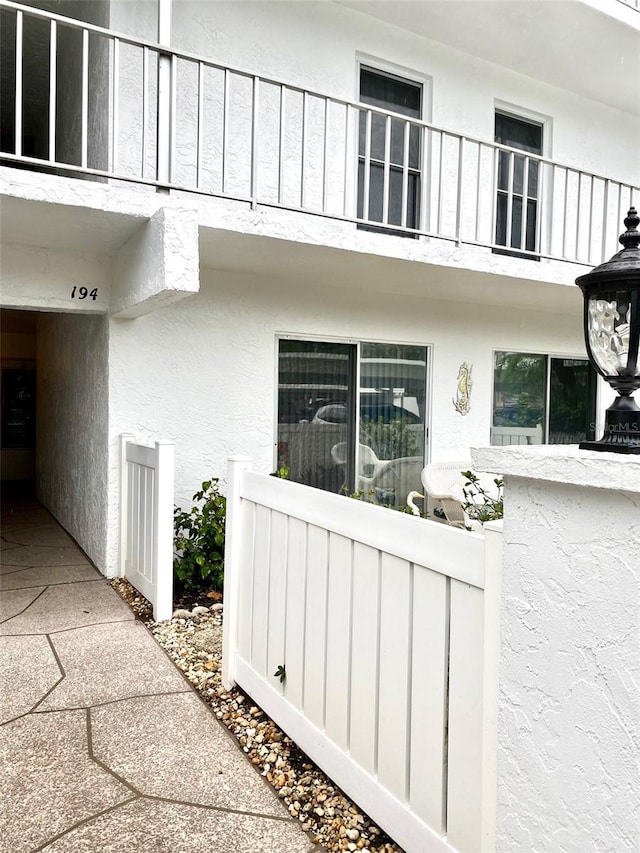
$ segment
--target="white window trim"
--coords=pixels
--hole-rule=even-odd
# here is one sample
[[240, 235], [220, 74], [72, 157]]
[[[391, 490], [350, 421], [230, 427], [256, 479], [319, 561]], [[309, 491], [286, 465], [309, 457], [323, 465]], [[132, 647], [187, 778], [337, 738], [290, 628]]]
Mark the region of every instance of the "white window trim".
[[[274, 359], [274, 372], [273, 449], [274, 471], [278, 466], [278, 392], [279, 370], [279, 345], [281, 340], [295, 340], [325, 343], [349, 344], [356, 346], [356, 382], [359, 389], [360, 382], [360, 350], [363, 343], [397, 344], [403, 346], [412, 346], [424, 348], [427, 352], [425, 376], [426, 407], [425, 416], [425, 431], [423, 453], [425, 466], [430, 463], [431, 454], [433, 379], [433, 357], [434, 345], [430, 343], [383, 338], [364, 337], [360, 338], [349, 338], [332, 335], [310, 334], [300, 334], [293, 332], [276, 332], [275, 336]], [[359, 435], [359, 407], [357, 406], [355, 430]], [[356, 470], [359, 462], [358, 455], [358, 442], [356, 442], [355, 455]]]
[[[385, 60], [379, 57], [361, 52], [356, 52], [355, 61], [354, 100], [360, 103], [360, 87], [361, 71], [362, 67], [378, 72], [421, 86], [421, 107], [419, 121], [431, 122], [433, 97], [432, 93], [433, 81], [432, 77], [408, 67]], [[426, 224], [430, 221], [429, 204], [426, 175], [428, 158], [427, 146], [423, 143], [420, 159], [421, 186], [419, 204], [420, 215], [418, 225], [420, 230], [425, 230]], [[351, 193], [353, 197], [352, 204], [357, 203], [357, 188], [358, 138], [356, 127], [353, 137], [353, 155], [356, 166], [354, 173], [354, 183]]]
[[[551, 159], [552, 150], [553, 119], [547, 115], [539, 113], [528, 108], [498, 99], [494, 99], [493, 128], [493, 139], [495, 143], [495, 114], [499, 113], [534, 124], [540, 125], [542, 129], [542, 151], [540, 157]], [[539, 199], [543, 202], [539, 206], [539, 213], [542, 217], [540, 221], [540, 246], [541, 252], [548, 245], [552, 227], [552, 206], [544, 201], [548, 199], [552, 188], [552, 176], [550, 170], [545, 170], [544, 178], [539, 185]], [[494, 224], [494, 240], [495, 238], [495, 222]]]
[[422, 86], [421, 113], [419, 120], [430, 122], [432, 105], [432, 77], [408, 67], [387, 61], [375, 56], [360, 52], [356, 52], [356, 62], [354, 88], [354, 100], [360, 102], [360, 74], [363, 67], [404, 80]]

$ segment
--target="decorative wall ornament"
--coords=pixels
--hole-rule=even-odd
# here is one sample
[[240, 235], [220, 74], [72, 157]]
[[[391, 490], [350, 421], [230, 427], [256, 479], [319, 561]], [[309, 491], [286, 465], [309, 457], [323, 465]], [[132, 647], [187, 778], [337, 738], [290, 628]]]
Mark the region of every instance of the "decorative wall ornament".
[[462, 415], [468, 414], [470, 410], [470, 397], [473, 384], [472, 375], [472, 365], [464, 362], [460, 365], [458, 373], [456, 395], [452, 400], [455, 409]]

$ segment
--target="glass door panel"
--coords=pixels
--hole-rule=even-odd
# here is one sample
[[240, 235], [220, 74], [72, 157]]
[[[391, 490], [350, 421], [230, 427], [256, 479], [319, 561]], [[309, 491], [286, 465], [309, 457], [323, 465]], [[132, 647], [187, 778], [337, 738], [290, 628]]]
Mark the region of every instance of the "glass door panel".
[[350, 490], [355, 470], [354, 445], [354, 398], [356, 345], [290, 340], [281, 340], [279, 348], [278, 393], [278, 467], [288, 467], [290, 480], [334, 492], [340, 492], [345, 486]]
[[493, 410], [493, 421], [491, 435], [491, 443], [495, 445], [523, 445], [540, 444], [544, 442], [544, 427], [546, 420], [547, 357], [543, 355], [508, 352], [497, 352], [495, 356]]
[[357, 488], [365, 493], [365, 497], [377, 503], [397, 507], [406, 506], [409, 491], [421, 491], [421, 472], [424, 465], [426, 437], [426, 410], [427, 352], [425, 347], [371, 343], [362, 343], [361, 348], [359, 402], [359, 434]]
[[596, 376], [587, 359], [551, 358], [550, 371], [549, 434], [548, 443], [553, 444], [576, 444], [584, 440], [593, 440], [595, 436]]

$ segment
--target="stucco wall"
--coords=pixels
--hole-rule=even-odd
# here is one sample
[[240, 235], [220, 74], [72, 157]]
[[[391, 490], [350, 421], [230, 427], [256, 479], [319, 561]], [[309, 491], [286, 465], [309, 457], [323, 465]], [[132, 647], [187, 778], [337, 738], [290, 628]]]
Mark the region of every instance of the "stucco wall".
[[532, 851], [539, 853], [635, 853], [640, 847], [640, 541], [640, 459], [557, 447], [480, 451], [478, 456], [490, 470], [505, 472], [504, 565], [502, 607], [502, 643], [498, 727], [498, 790], [497, 853]]
[[[329, 339], [388, 341], [432, 345], [431, 418], [430, 443], [433, 459], [456, 458], [473, 443], [488, 443], [491, 418], [491, 390], [494, 349], [519, 349], [579, 355], [584, 353], [580, 314], [571, 319], [548, 313], [446, 302], [407, 296], [362, 292], [348, 282], [293, 284], [204, 269], [201, 274], [201, 293], [138, 320], [110, 320], [110, 423], [111, 475], [110, 540], [114, 549], [117, 532], [117, 435], [127, 431], [148, 442], [161, 438], [176, 442], [176, 502], [186, 503], [202, 480], [210, 476], [225, 476], [227, 455], [244, 452], [255, 460], [257, 470], [273, 471], [274, 459], [277, 354], [276, 335], [313, 336]], [[470, 414], [461, 417], [453, 408], [458, 368], [462, 361], [472, 362], [474, 382]]]
[[106, 317], [62, 314], [40, 314], [38, 328], [37, 367], [37, 495], [58, 520], [70, 533], [100, 569], [104, 569], [106, 542], [108, 471], [107, 459], [108, 377], [108, 327]]
[[432, 78], [432, 101], [424, 117], [445, 128], [489, 140], [493, 139], [495, 101], [502, 101], [552, 118], [553, 140], [548, 153], [561, 161], [610, 175], [623, 180], [638, 181], [637, 149], [634, 141], [640, 122], [631, 115], [561, 89], [537, 81], [397, 27], [386, 25], [362, 13], [331, 3], [313, 2], [207, 2], [203, 0], [175, 0], [172, 25], [172, 43], [176, 46], [249, 71], [349, 99], [357, 96], [356, 54], [397, 65], [400, 70]]

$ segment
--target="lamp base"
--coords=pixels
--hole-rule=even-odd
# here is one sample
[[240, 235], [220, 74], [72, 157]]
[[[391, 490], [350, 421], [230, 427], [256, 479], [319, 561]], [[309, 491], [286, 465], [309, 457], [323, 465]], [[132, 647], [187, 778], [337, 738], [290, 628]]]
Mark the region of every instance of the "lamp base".
[[599, 441], [584, 441], [579, 444], [580, 449], [629, 454], [640, 454], [640, 409], [630, 395], [620, 395], [606, 412], [604, 435]]
[[632, 440], [629, 444], [627, 435], [625, 444], [610, 441], [606, 437], [598, 441], [584, 441], [579, 443], [579, 449], [584, 449], [594, 451], [613, 452], [627, 454], [640, 454], [640, 440]]

